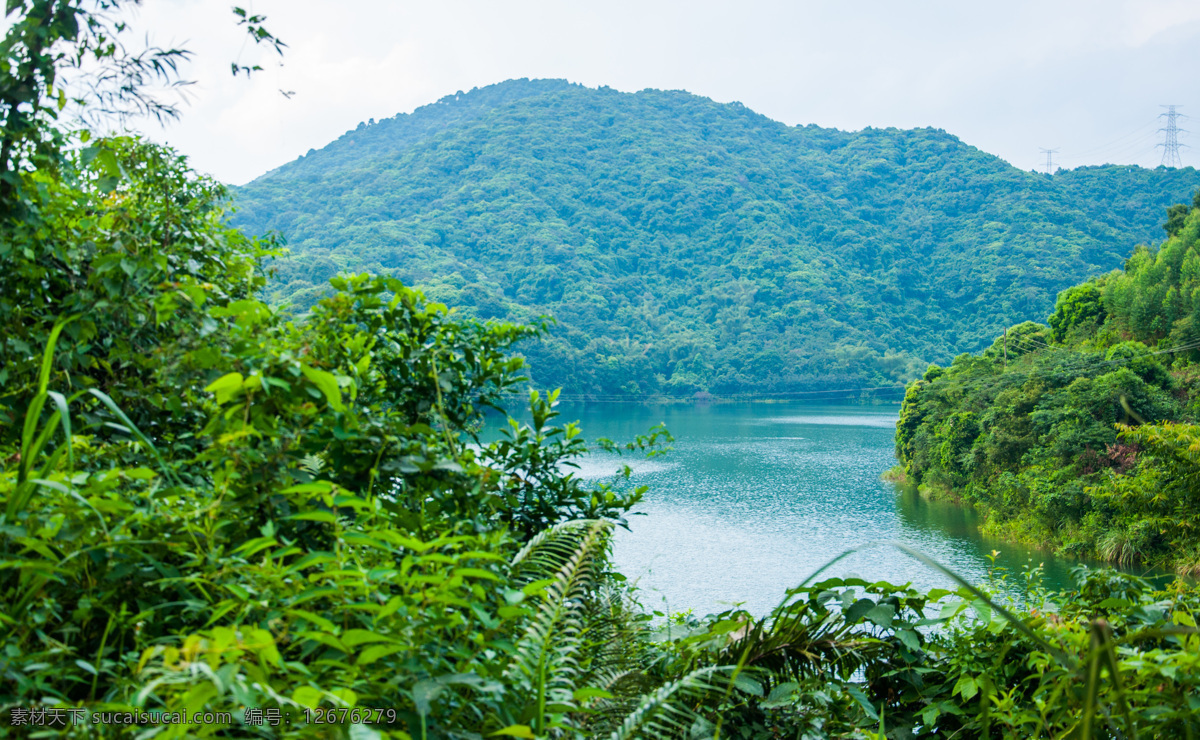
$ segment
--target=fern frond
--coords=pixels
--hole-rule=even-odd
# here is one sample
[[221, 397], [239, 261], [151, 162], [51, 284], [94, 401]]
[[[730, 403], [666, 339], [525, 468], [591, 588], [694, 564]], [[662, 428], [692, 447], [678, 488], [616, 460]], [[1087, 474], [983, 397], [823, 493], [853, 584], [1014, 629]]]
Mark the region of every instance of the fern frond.
[[692, 707], [707, 696], [720, 690], [710, 679], [715, 673], [734, 670], [732, 666], [711, 666], [695, 670], [676, 680], [663, 685], [645, 696], [638, 705], [610, 735], [610, 740], [628, 740], [642, 738], [676, 737], [684, 733], [695, 723], [704, 719]]
[[611, 670], [594, 673], [581, 683], [587, 687], [607, 691], [613, 698], [594, 698], [584, 704], [585, 713], [581, 720], [581, 728], [588, 736], [601, 737], [617, 728], [639, 704], [647, 693], [655, 689], [655, 682], [641, 669], [623, 671]]
[[643, 622], [636, 620], [625, 593], [610, 586], [595, 593], [587, 606], [586, 622], [587, 628], [582, 637], [586, 641], [590, 657], [589, 668], [593, 674], [608, 671], [625, 671], [638, 666], [642, 657], [640, 648], [646, 641], [646, 629]]
[[543, 569], [556, 565], [535, 612], [516, 647], [516, 655], [506, 674], [510, 682], [523, 684], [530, 692], [530, 699], [533, 704], [534, 732], [543, 730], [545, 716], [550, 706], [571, 707], [582, 655], [582, 641], [580, 636], [584, 629], [584, 606], [589, 593], [596, 585], [596, 563], [605, 553], [611, 523], [597, 520], [558, 526], [546, 531], [547, 536], [536, 538], [514, 560], [514, 564], [523, 563], [534, 574], [544, 573]]
[[317, 453], [303, 455], [299, 463], [301, 469], [313, 475], [319, 474], [325, 468], [326, 463], [323, 457]]
[[558, 570], [574, 551], [575, 547], [585, 532], [598, 524], [606, 529], [613, 527], [612, 523], [605, 520], [573, 520], [560, 523], [538, 533], [520, 549], [510, 562], [510, 566], [515, 573], [523, 574], [530, 578], [544, 577]]

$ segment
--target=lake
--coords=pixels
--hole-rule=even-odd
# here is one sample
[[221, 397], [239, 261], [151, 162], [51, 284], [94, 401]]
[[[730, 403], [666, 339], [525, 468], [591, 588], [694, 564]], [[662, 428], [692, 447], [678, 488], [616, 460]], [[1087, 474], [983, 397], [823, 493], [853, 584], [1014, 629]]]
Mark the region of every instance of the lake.
[[[996, 564], [1017, 572], [1028, 563], [1044, 563], [1046, 584], [1057, 588], [1066, 583], [1074, 561], [981, 536], [972, 511], [950, 504], [928, 502], [879, 478], [895, 463], [893, 445], [898, 406], [821, 406], [774, 403], [649, 406], [616, 404], [560, 405], [561, 421], [579, 420], [586, 438], [606, 437], [623, 442], [663, 421], [676, 438], [671, 453], [651, 460], [636, 456], [594, 455], [580, 462], [579, 476], [596, 479], [609, 476], [622, 461], [632, 466], [636, 483], [650, 486], [644, 500], [629, 519], [630, 531], [618, 530], [613, 547], [617, 568], [640, 587], [643, 607], [669, 613], [691, 609], [700, 616], [740, 603], [754, 614], [768, 613], [791, 587], [799, 584], [824, 564], [849, 548], [895, 540], [920, 550], [975, 583], [986, 581], [991, 551], [1000, 550]], [[877, 546], [848, 556], [821, 576], [855, 576], [924, 588], [953, 585], [948, 578], [894, 548]]]

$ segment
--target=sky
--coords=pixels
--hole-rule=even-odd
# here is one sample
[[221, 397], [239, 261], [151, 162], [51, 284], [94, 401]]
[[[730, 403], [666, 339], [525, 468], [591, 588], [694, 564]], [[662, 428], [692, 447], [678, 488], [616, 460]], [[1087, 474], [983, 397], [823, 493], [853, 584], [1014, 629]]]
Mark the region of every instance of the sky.
[[[145, 0], [132, 26], [159, 46], [183, 46], [195, 54], [182, 73], [193, 81], [180, 119], [163, 127], [149, 121], [137, 124], [144, 133], [187, 154], [195, 168], [230, 184], [242, 184], [315, 148], [319, 149], [362, 121], [406, 113], [449, 94], [518, 77], [555, 78], [631, 92], [647, 88], [681, 89], [722, 102], [737, 101], [782, 123], [858, 130], [867, 127], [937, 127], [1022, 169], [1046, 169], [1044, 149], [1055, 149], [1053, 167], [1111, 163], [1157, 166], [1161, 161], [1165, 104], [1198, 118], [1178, 120], [1180, 128], [1200, 128], [1200, 98], [1194, 78], [1200, 66], [1200, 2], [1172, 0], [1092, 0], [1080, 2], [1010, 0], [988, 3], [906, 0], [842, 2], [726, 2], [459, 0], [241, 0], [245, 9], [267, 16], [266, 27], [288, 45], [283, 56], [245, 40], [226, 0]], [[1180, 134], [1182, 164], [1200, 166], [1200, 135]], [[230, 62], [264, 67], [252, 79], [230, 75]]]

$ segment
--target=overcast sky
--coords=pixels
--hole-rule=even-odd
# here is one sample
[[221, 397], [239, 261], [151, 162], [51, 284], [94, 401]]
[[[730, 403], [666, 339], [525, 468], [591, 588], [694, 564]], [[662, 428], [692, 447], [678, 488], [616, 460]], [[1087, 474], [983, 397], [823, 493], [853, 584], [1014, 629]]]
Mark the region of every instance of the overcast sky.
[[[780, 122], [841, 128], [934, 126], [1024, 169], [1045, 168], [1040, 148], [1058, 149], [1053, 162], [1066, 167], [1112, 162], [1156, 166], [1162, 158], [1161, 104], [1175, 104], [1200, 118], [1196, 79], [1200, 63], [1200, 3], [1194, 0], [943, 2], [777, 2], [535, 1], [244, 0], [245, 7], [268, 17], [267, 27], [289, 45], [282, 59], [243, 41], [226, 0], [146, 0], [135, 24], [159, 44], [183, 45], [197, 53], [185, 74], [196, 81], [182, 119], [162, 129], [146, 123], [146, 132], [189, 155], [195, 168], [237, 185], [331, 141], [364, 120], [408, 112], [448, 94], [517, 77], [558, 78], [631, 92], [646, 88], [682, 89], [722, 102], [737, 101]], [[231, 77], [229, 63], [263, 65], [254, 80]], [[1197, 149], [1181, 150], [1184, 165], [1200, 164]], [[1179, 138], [1200, 145], [1200, 136]]]

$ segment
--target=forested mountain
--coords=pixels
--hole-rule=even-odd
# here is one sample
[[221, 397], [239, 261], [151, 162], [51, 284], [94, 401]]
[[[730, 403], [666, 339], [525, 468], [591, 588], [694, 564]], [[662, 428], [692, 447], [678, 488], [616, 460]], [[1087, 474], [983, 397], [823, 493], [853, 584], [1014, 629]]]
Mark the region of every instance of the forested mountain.
[[441, 301], [485, 318], [527, 320], [549, 314], [558, 321], [548, 338], [526, 345], [536, 383], [589, 394], [777, 393], [895, 383], [916, 376], [927, 364], [987, 345], [1004, 325], [1048, 315], [1057, 292], [1082, 278], [1115, 269], [1134, 244], [1160, 239], [1164, 210], [1200, 185], [1197, 171], [1104, 166], [1046, 175], [1022, 172], [938, 129], [854, 131], [783, 125], [737, 104], [721, 104], [683, 92], [649, 90], [630, 94], [549, 80], [516, 80], [444, 98], [407, 115], [365, 125], [237, 190], [238, 224], [253, 232], [278, 229], [288, 241], [293, 255], [277, 262], [271, 298], [306, 309], [339, 270], [390, 273]]

